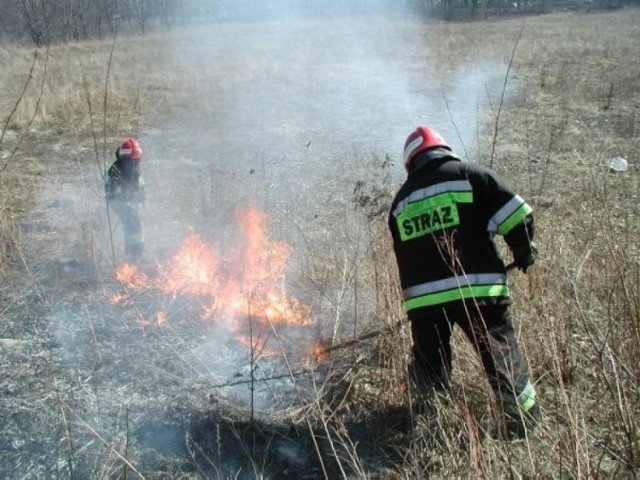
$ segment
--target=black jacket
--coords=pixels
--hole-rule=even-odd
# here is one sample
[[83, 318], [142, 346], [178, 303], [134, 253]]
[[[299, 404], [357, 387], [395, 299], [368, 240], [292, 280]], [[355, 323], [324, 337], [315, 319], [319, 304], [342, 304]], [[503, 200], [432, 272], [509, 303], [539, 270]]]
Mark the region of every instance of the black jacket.
[[144, 202], [145, 196], [144, 182], [141, 176], [139, 161], [122, 158], [118, 158], [110, 167], [107, 173], [105, 184], [105, 192], [107, 197], [110, 201], [115, 200], [119, 200], [127, 202]]
[[531, 207], [492, 171], [479, 165], [462, 162], [447, 149], [435, 149], [420, 154], [412, 160], [408, 177], [393, 201], [389, 217], [389, 227], [392, 234], [406, 309], [411, 317], [422, 316], [432, 307], [467, 301], [482, 304], [509, 304], [509, 292], [505, 265], [499, 255], [493, 240], [495, 234], [503, 235], [508, 246], [512, 249], [529, 246], [533, 238], [533, 219]]

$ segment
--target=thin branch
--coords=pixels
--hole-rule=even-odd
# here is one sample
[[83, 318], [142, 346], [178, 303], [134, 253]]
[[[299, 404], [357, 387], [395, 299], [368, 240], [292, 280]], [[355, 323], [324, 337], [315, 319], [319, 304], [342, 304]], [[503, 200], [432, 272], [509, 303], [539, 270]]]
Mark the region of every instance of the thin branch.
[[27, 89], [33, 78], [34, 71], [37, 60], [39, 46], [40, 45], [36, 44], [33, 56], [33, 60], [30, 69], [28, 78], [24, 84], [23, 89], [18, 98], [3, 127], [2, 132], [0, 135], [0, 144], [2, 144], [4, 137], [13, 117], [15, 114], [19, 105], [23, 99]]
[[113, 445], [109, 442], [94, 428], [90, 425], [79, 415], [72, 410], [69, 410], [76, 418], [79, 424], [86, 428], [89, 432], [103, 444], [103, 446], [116, 455], [123, 463], [127, 465], [129, 469], [135, 473], [141, 478], [145, 478], [143, 474], [138, 470], [135, 467], [126, 457], [113, 447]]
[[446, 95], [443, 90], [443, 97], [448, 114], [453, 125], [464, 152], [465, 158], [468, 162], [469, 158], [466, 147], [462, 138], [460, 132], [449, 105], [448, 99]]
[[489, 165], [489, 169], [493, 167], [493, 164], [496, 146], [499, 127], [499, 123], [504, 102], [505, 94], [511, 68], [515, 57], [515, 53], [524, 31], [526, 23], [524, 21], [514, 45], [504, 79], [502, 91], [494, 128], [494, 134], [492, 143], [492, 147]]
[[69, 475], [72, 479], [74, 476], [73, 460], [75, 453], [75, 451], [68, 420], [65, 410], [65, 405], [64, 401], [61, 397], [57, 379], [51, 361], [48, 361], [47, 364], [52, 380], [57, 403], [60, 410], [66, 443], [68, 451], [67, 463], [69, 470]]
[[42, 99], [44, 96], [44, 87], [46, 82], [49, 57], [49, 44], [47, 43], [46, 51], [43, 69], [43, 75], [39, 93], [33, 113], [27, 125], [20, 136], [16, 145], [12, 151], [7, 161], [0, 167], [0, 172], [5, 170], [6, 168], [12, 161], [20, 147], [26, 135], [30, 129], [37, 115]]
[[105, 176], [106, 174], [107, 163], [106, 156], [107, 134], [107, 115], [109, 84], [111, 67], [116, 44], [117, 37], [118, 31], [117, 26], [114, 32], [112, 44], [109, 56], [105, 81], [105, 86], [103, 100], [103, 139], [104, 168]]
[[[100, 170], [103, 180], [106, 179], [107, 173], [107, 153], [106, 149], [107, 141], [107, 117], [108, 95], [109, 81], [112, 61], [116, 43], [117, 35], [117, 26], [114, 31], [113, 41], [110, 52], [105, 81], [105, 87], [103, 99], [103, 168]], [[105, 205], [107, 217], [112, 258], [112, 263], [115, 269], [116, 261], [115, 250], [113, 234], [114, 234], [114, 228], [112, 224], [110, 212], [107, 200], [105, 196]], [[97, 143], [95, 133], [95, 129], [92, 128], [94, 139], [94, 146], [96, 153], [96, 160], [98, 163], [98, 167], [100, 168], [98, 156]], [[93, 119], [92, 122], [93, 127]]]

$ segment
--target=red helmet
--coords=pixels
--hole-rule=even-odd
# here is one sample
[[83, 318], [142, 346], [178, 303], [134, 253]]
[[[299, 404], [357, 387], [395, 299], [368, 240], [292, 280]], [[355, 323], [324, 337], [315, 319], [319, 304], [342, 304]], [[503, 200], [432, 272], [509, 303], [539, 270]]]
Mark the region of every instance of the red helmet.
[[119, 148], [118, 150], [118, 154], [120, 158], [126, 158], [136, 160], [140, 160], [142, 155], [142, 151], [141, 147], [139, 143], [136, 139], [132, 138], [127, 138]]
[[405, 143], [404, 152], [404, 161], [405, 167], [408, 171], [410, 162], [418, 153], [435, 148], [443, 148], [451, 150], [451, 148], [440, 134], [430, 126], [423, 125], [416, 128], [408, 137]]

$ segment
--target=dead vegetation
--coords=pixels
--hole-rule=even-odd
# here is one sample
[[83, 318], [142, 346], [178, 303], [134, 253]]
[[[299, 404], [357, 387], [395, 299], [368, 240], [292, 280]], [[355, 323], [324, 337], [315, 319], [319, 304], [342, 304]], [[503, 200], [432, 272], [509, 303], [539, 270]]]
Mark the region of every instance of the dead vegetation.
[[[476, 133], [464, 147], [479, 161], [492, 164], [535, 206], [541, 257], [531, 275], [512, 275], [516, 325], [531, 365], [543, 407], [543, 422], [535, 438], [513, 443], [498, 442], [489, 435], [494, 422], [490, 395], [473, 352], [460, 336], [456, 341], [453, 399], [438, 402], [427, 412], [406, 376], [409, 345], [383, 210], [403, 173], [392, 161], [412, 124], [386, 126], [374, 135], [396, 137], [392, 153], [344, 143], [321, 124], [323, 108], [334, 107], [323, 89], [307, 92], [315, 104], [290, 94], [285, 105], [274, 100], [301, 81], [293, 65], [307, 61], [270, 44], [271, 25], [221, 25], [204, 55], [198, 29], [175, 33], [171, 44], [163, 34], [30, 49], [0, 46], [1, 179], [0, 202], [0, 353], [0, 469], [7, 478], [38, 477], [304, 478], [527, 477], [636, 477], [640, 466], [640, 432], [635, 414], [640, 398], [640, 302], [639, 199], [640, 11], [628, 9], [591, 15], [563, 14], [490, 22], [412, 26], [410, 40], [425, 46], [423, 54], [406, 53], [413, 82], [438, 95], [447, 89], [447, 73], [480, 59], [512, 64], [506, 88], [508, 101], [501, 109], [487, 85], [491, 108], [473, 120]], [[296, 355], [274, 358], [259, 355], [255, 347], [237, 346], [212, 324], [198, 320], [204, 300], [162, 295], [152, 289], [128, 290], [114, 279], [111, 247], [119, 258], [119, 230], [110, 235], [101, 178], [119, 140], [131, 134], [140, 135], [146, 148], [144, 173], [150, 189], [146, 217], [151, 276], [170, 258], [189, 230], [231, 246], [236, 242], [228, 222], [237, 205], [254, 197], [270, 218], [269, 234], [294, 246], [288, 283], [314, 314], [315, 331], [303, 341], [342, 342], [369, 331], [392, 326], [386, 334], [331, 352], [318, 365], [305, 363]], [[240, 33], [252, 33], [256, 47], [230, 52], [224, 47]], [[255, 82], [273, 82], [274, 97], [266, 100], [250, 92]], [[626, 173], [608, 172], [609, 161], [620, 154], [630, 161]], [[358, 72], [344, 57], [314, 59]], [[383, 59], [399, 54], [383, 43], [378, 46]], [[307, 38], [302, 28], [283, 43]], [[109, 301], [118, 292], [129, 300], [115, 305]], [[272, 112], [279, 109], [292, 113], [286, 122]], [[240, 131], [228, 118], [248, 122]]]

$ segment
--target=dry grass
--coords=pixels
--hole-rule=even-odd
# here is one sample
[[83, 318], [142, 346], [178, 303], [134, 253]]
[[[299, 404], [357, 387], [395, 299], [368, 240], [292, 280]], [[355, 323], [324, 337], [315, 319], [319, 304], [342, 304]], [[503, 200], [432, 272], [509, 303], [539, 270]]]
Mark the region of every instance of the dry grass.
[[[493, 164], [537, 210], [539, 262], [530, 275], [512, 275], [516, 325], [538, 386], [544, 421], [535, 438], [513, 443], [498, 442], [486, 434], [494, 424], [489, 391], [472, 350], [460, 335], [456, 336], [454, 398], [424, 414], [404, 371], [409, 350], [407, 326], [330, 355], [323, 366], [326, 375], [311, 386], [299, 379], [299, 389], [316, 393], [311, 400], [295, 396], [268, 421], [246, 422], [246, 412], [233, 406], [225, 391], [211, 391], [210, 385], [228, 380], [200, 364], [209, 327], [188, 323], [189, 306], [174, 300], [156, 300], [148, 291], [133, 297], [133, 306], [115, 310], [106, 300], [119, 286], [110, 280], [111, 249], [100, 178], [115, 146], [125, 135], [140, 134], [148, 145], [147, 183], [151, 185], [147, 228], [153, 256], [166, 260], [190, 225], [206, 236], [219, 234], [234, 206], [254, 192], [272, 219], [271, 233], [296, 245], [292, 282], [316, 314], [318, 331], [326, 338], [339, 340], [400, 321], [403, 317], [383, 211], [402, 176], [400, 165], [389, 165], [386, 151], [368, 150], [357, 145], [314, 150], [315, 142], [330, 146], [332, 133], [307, 117], [305, 100], [289, 94], [286, 103], [261, 105], [251, 94], [251, 85], [273, 81], [275, 98], [304, 80], [294, 65], [308, 63], [285, 45], [306, 38], [303, 30], [273, 48], [268, 25], [218, 25], [215, 40], [204, 48], [200, 30], [163, 35], [56, 46], [35, 51], [5, 45], [0, 48], [0, 109], [2, 130], [0, 212], [0, 351], [3, 355], [0, 410], [0, 463], [8, 476], [200, 476], [271, 475], [288, 469], [288, 475], [409, 478], [427, 475], [438, 477], [636, 477], [640, 466], [640, 431], [635, 415], [640, 398], [640, 299], [639, 200], [640, 10], [585, 15], [568, 14], [456, 24], [426, 24], [418, 29], [399, 28], [411, 43], [420, 42], [426, 48], [399, 52], [383, 40], [374, 48], [384, 61], [400, 57], [414, 76], [408, 80], [436, 96], [452, 80], [446, 75], [474, 61], [513, 63], [507, 85], [508, 101], [500, 110], [493, 95], [491, 111], [470, 120], [478, 132], [467, 148], [474, 159]], [[140, 333], [134, 324], [157, 301], [166, 302], [173, 325]], [[227, 117], [251, 120], [257, 115], [264, 120], [264, 131], [232, 129]], [[608, 173], [608, 162], [619, 154], [630, 161], [627, 173]], [[345, 55], [313, 60], [358, 72]], [[290, 122], [269, 122], [274, 109], [292, 111]], [[252, 33], [253, 48], [240, 48], [239, 34]], [[309, 116], [323, 113], [324, 90], [318, 99]], [[300, 146], [283, 154], [278, 137]], [[253, 103], [241, 111], [236, 94]], [[331, 169], [308, 170], [310, 163]]]

